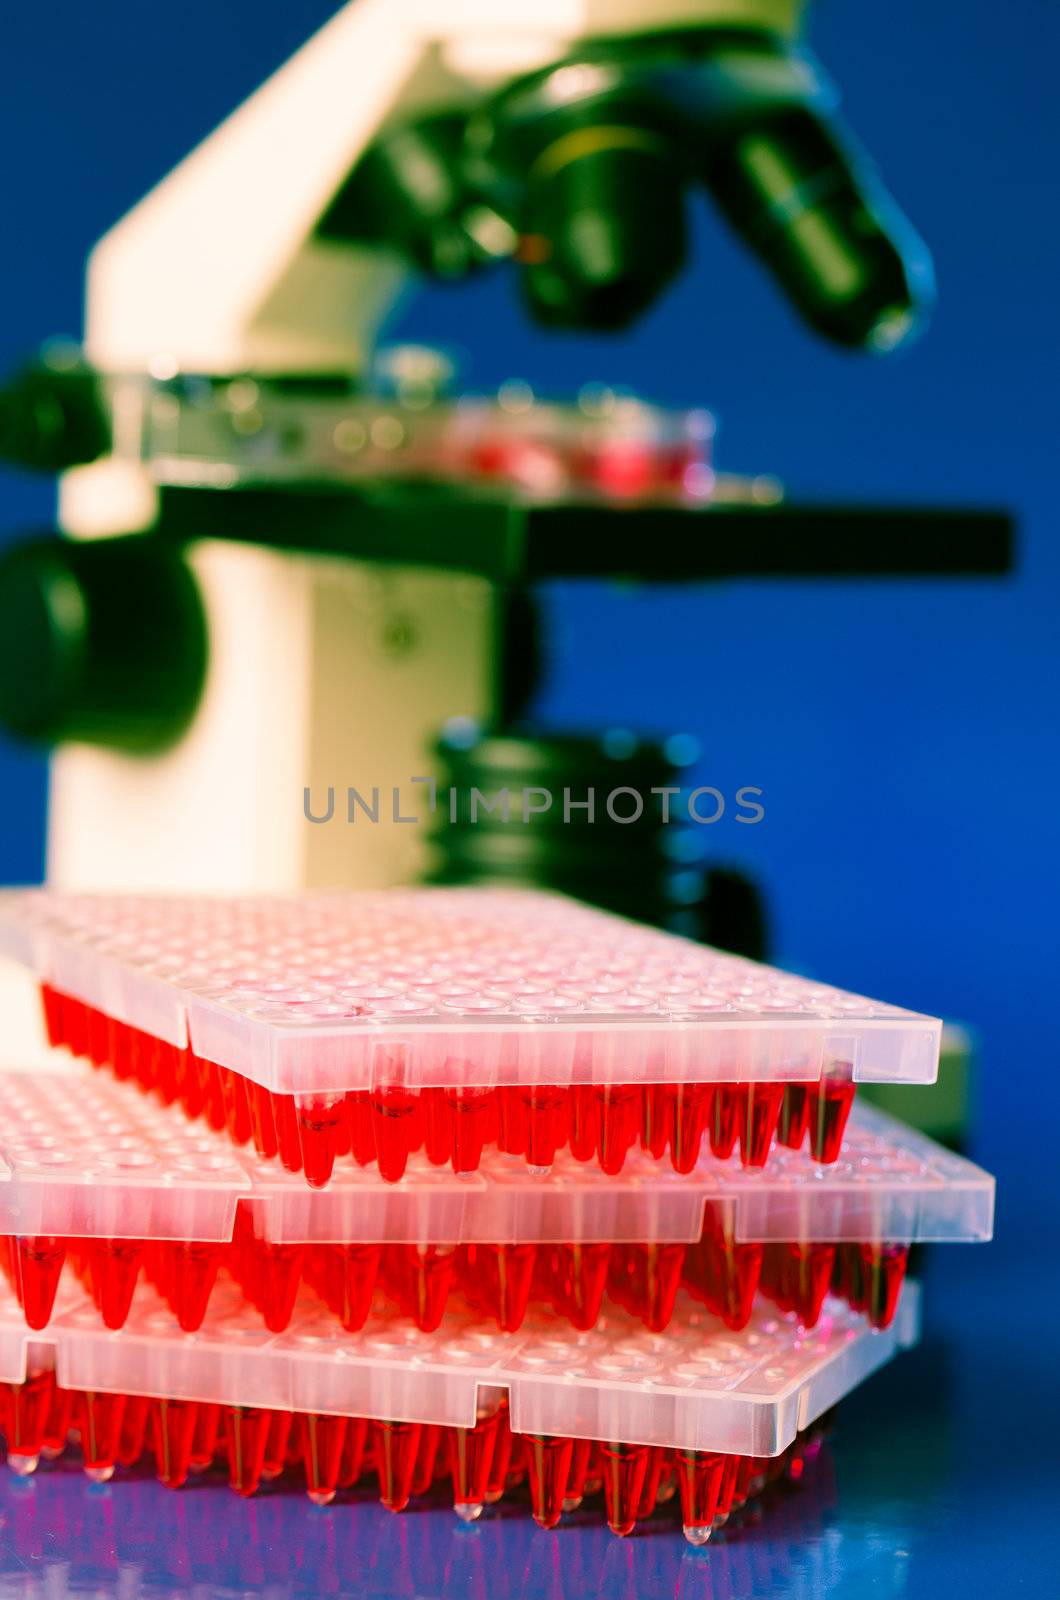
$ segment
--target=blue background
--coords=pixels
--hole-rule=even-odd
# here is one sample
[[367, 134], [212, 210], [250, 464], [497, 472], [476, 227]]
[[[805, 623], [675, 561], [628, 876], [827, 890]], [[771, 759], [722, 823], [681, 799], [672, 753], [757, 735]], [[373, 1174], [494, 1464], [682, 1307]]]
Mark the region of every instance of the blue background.
[[[694, 267], [637, 330], [615, 342], [542, 334], [517, 313], [508, 274], [418, 294], [394, 320], [394, 334], [464, 348], [476, 387], [524, 376], [542, 391], [570, 392], [589, 379], [622, 382], [664, 402], [707, 404], [720, 416], [719, 462], [730, 469], [768, 471], [805, 496], [1006, 504], [1020, 517], [1018, 572], [1003, 581], [740, 583], [678, 592], [572, 584], [551, 595], [556, 637], [541, 710], [557, 723], [690, 730], [703, 743], [703, 782], [763, 786], [768, 819], [753, 831], [720, 822], [710, 840], [717, 855], [745, 865], [768, 887], [779, 959], [848, 986], [971, 1023], [981, 1040], [983, 1066], [975, 1153], [1000, 1176], [999, 1238], [989, 1252], [955, 1252], [944, 1270], [958, 1365], [968, 1378], [956, 1426], [981, 1430], [967, 1445], [988, 1455], [986, 1416], [1046, 1413], [1059, 1394], [1031, 1312], [1058, 1305], [1055, 1272], [1037, 1275], [1042, 1238], [1060, 1214], [1054, 1150], [1059, 1128], [1057, 998], [1057, 580], [1060, 575], [1055, 434], [1058, 347], [1055, 63], [1060, 55], [1060, 6], [1037, 0], [1009, 10], [972, 0], [862, 6], [821, 1], [813, 16], [812, 43], [845, 92], [846, 111], [935, 253], [941, 303], [930, 333], [914, 350], [882, 363], [834, 353], [808, 336], [703, 205], [696, 208]], [[0, 363], [8, 366], [46, 336], [80, 328], [81, 263], [89, 244], [328, 14], [330, 0], [184, 0], [178, 8], [58, 3], [9, 10], [0, 114], [5, 230], [0, 309]], [[0, 881], [32, 881], [42, 873], [44, 762], [0, 742]], [[0, 539], [50, 521], [51, 487], [10, 473], [0, 478]], [[945, 1479], [925, 1560], [949, 1560], [985, 1508]], [[1034, 1546], [1025, 1481], [1011, 1460], [989, 1464], [1012, 1530], [1003, 1543], [1015, 1563]], [[1049, 1474], [1056, 1449], [1042, 1439], [1034, 1471]]]

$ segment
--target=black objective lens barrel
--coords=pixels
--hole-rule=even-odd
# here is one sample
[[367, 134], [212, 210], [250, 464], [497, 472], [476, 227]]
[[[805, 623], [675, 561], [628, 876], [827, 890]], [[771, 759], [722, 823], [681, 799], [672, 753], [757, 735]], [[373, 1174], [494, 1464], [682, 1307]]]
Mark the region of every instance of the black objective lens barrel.
[[933, 273], [927, 249], [883, 188], [870, 162], [807, 108], [793, 107], [752, 118], [711, 153], [705, 173], [709, 187], [728, 219], [766, 265], [808, 322], [822, 334], [843, 345], [885, 351], [896, 347], [917, 330], [934, 299]]
[[469, 182], [465, 168], [464, 125], [461, 117], [444, 114], [428, 116], [417, 123], [389, 130], [367, 151], [340, 189], [317, 226], [318, 235], [331, 242], [364, 241], [396, 248], [420, 269], [443, 279], [457, 279], [484, 263], [494, 253], [477, 234], [473, 219], [484, 217], [490, 209]]
[[621, 329], [638, 316], [682, 265], [685, 257], [684, 166], [670, 140], [649, 129], [606, 122], [565, 128], [539, 153], [530, 171], [522, 220], [524, 235], [525, 289], [532, 311], [544, 323], [601, 330]]

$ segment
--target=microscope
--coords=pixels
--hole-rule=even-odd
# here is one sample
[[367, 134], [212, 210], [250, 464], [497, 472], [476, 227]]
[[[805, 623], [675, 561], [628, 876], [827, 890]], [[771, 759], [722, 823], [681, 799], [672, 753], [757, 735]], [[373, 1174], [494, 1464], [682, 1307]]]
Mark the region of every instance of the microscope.
[[[230, 893], [391, 884], [410, 880], [546, 882], [674, 927], [695, 912], [713, 942], [761, 955], [765, 939], [752, 888], [722, 874], [674, 898], [658, 830], [619, 831], [472, 825], [461, 812], [434, 827], [407, 826], [417, 778], [455, 773], [463, 789], [557, 774], [577, 785], [605, 764], [616, 782], [676, 781], [681, 751], [615, 736], [551, 737], [527, 726], [541, 632], [534, 587], [544, 580], [585, 575], [688, 584], [735, 576], [995, 573], [1008, 565], [1010, 531], [1003, 513], [791, 504], [770, 480], [726, 477], [711, 459], [707, 415], [662, 412], [621, 394], [588, 389], [568, 404], [544, 405], [519, 384], [486, 398], [454, 397], [442, 358], [421, 349], [376, 356], [374, 335], [412, 273], [450, 280], [507, 269], [528, 313], [544, 326], [620, 331], [658, 298], [684, 262], [687, 196], [700, 185], [802, 318], [828, 341], [882, 355], [916, 336], [933, 299], [929, 254], [838, 117], [836, 91], [799, 40], [800, 0], [449, 0], [353, 0], [102, 239], [89, 258], [84, 345], [52, 348], [0, 398], [0, 454], [60, 475], [58, 533], [10, 549], [0, 567], [0, 722], [52, 747], [46, 872], [55, 888]], [[383, 795], [379, 820], [320, 827], [308, 818], [350, 792]]]

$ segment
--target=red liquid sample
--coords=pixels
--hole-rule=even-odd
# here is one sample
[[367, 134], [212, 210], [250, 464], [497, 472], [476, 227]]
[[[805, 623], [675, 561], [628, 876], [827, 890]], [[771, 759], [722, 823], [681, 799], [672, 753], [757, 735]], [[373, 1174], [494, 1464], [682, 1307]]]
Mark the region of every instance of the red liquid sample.
[[600, 1446], [608, 1524], [612, 1531], [621, 1536], [628, 1536], [635, 1527], [649, 1463], [650, 1447], [643, 1445], [631, 1445], [608, 1443]]
[[367, 1419], [356, 1417], [347, 1418], [347, 1423], [339, 1474], [339, 1485], [343, 1488], [351, 1487], [358, 1482], [364, 1469], [369, 1425]]
[[452, 1165], [455, 1172], [475, 1172], [480, 1164], [483, 1148], [489, 1135], [491, 1119], [496, 1113], [495, 1099], [496, 1091], [491, 1088], [457, 1088], [443, 1091], [452, 1114]]
[[186, 1482], [191, 1465], [199, 1408], [196, 1402], [167, 1399], [153, 1401], [151, 1416], [153, 1444], [159, 1481], [169, 1487], [179, 1487]]
[[742, 1162], [746, 1167], [760, 1168], [766, 1164], [784, 1095], [784, 1085], [777, 1083], [752, 1083], [739, 1086], [735, 1092], [739, 1106], [739, 1136]]
[[67, 1252], [67, 1240], [48, 1236], [15, 1237], [8, 1250], [7, 1272], [29, 1328], [37, 1330], [43, 1329], [49, 1321]]
[[684, 1174], [691, 1173], [699, 1159], [703, 1139], [709, 1124], [716, 1091], [712, 1084], [678, 1084], [671, 1090], [670, 1126], [671, 1162], [675, 1171]]
[[489, 1488], [490, 1473], [500, 1419], [499, 1410], [479, 1419], [471, 1429], [453, 1428], [449, 1430], [450, 1462], [454, 1502], [454, 1507], [463, 1520], [472, 1521], [481, 1514]]
[[230, 1485], [241, 1496], [247, 1497], [256, 1492], [261, 1480], [266, 1448], [271, 1424], [276, 1414], [266, 1409], [243, 1407], [226, 1407], [224, 1414]]
[[293, 1413], [282, 1410], [270, 1412], [269, 1416], [261, 1468], [261, 1477], [268, 1480], [281, 1476], [286, 1466], [301, 1459], [301, 1444], [299, 1436], [294, 1426], [295, 1420]]
[[139, 1242], [106, 1238], [89, 1246], [93, 1296], [106, 1326], [111, 1329], [121, 1328], [127, 1319], [140, 1270], [143, 1252]]
[[540, 1527], [549, 1529], [558, 1526], [567, 1495], [574, 1441], [570, 1438], [538, 1435], [524, 1435], [533, 1517]]
[[570, 1092], [570, 1126], [569, 1143], [572, 1155], [581, 1162], [591, 1162], [595, 1157], [600, 1135], [600, 1104], [597, 1089], [591, 1084], [573, 1086]]
[[396, 1512], [404, 1510], [410, 1500], [420, 1440], [421, 1424], [387, 1422], [380, 1421], [375, 1424], [374, 1435], [375, 1456], [380, 1488], [380, 1502], [389, 1510]]
[[295, 1109], [301, 1152], [303, 1170], [309, 1187], [320, 1189], [326, 1186], [331, 1176], [335, 1160], [343, 1140], [345, 1113], [344, 1099], [340, 1097], [317, 1096], [297, 1099]]
[[97, 1482], [105, 1482], [112, 1476], [119, 1456], [125, 1399], [123, 1394], [101, 1393], [87, 1391], [80, 1393], [74, 1409], [75, 1422], [79, 1429], [85, 1474]]
[[710, 1147], [712, 1154], [719, 1159], [726, 1160], [731, 1156], [735, 1148], [739, 1130], [739, 1116], [740, 1108], [737, 1090], [733, 1085], [716, 1085], [707, 1120]]
[[32, 1472], [36, 1469], [44, 1444], [51, 1411], [54, 1386], [54, 1373], [46, 1370], [30, 1374], [22, 1384], [0, 1384], [0, 1393], [3, 1397], [3, 1427], [7, 1443], [7, 1461], [12, 1470], [21, 1476]]
[[418, 1117], [418, 1096], [401, 1086], [388, 1086], [373, 1091], [369, 1098], [376, 1157], [380, 1173], [386, 1181], [396, 1182], [404, 1175], [410, 1151], [413, 1147], [415, 1128]]
[[197, 1472], [205, 1471], [212, 1463], [217, 1452], [221, 1425], [221, 1406], [215, 1403], [201, 1402], [197, 1405], [189, 1462], [190, 1470]]
[[530, 1089], [519, 1088], [508, 1092], [522, 1099], [525, 1122], [525, 1157], [528, 1167], [541, 1172], [547, 1171], [553, 1164], [557, 1151], [567, 1144], [570, 1131], [570, 1093], [566, 1087], [541, 1086]]
[[127, 1467], [135, 1465], [143, 1452], [152, 1405], [157, 1403], [145, 1396], [128, 1395], [126, 1399], [123, 1414], [117, 1454], [118, 1463]]
[[600, 1167], [611, 1176], [621, 1172], [628, 1153], [639, 1135], [642, 1112], [642, 1097], [637, 1085], [615, 1084], [596, 1087], [599, 1123], [597, 1150]]
[[421, 1424], [419, 1445], [411, 1485], [411, 1496], [423, 1495], [429, 1491], [435, 1479], [440, 1450], [444, 1430], [439, 1426], [431, 1424]]
[[802, 1083], [792, 1083], [785, 1086], [777, 1128], [778, 1141], [789, 1148], [800, 1149], [806, 1137], [809, 1117], [809, 1092], [813, 1085]]
[[840, 1153], [843, 1135], [855, 1097], [855, 1086], [852, 1082], [826, 1077], [820, 1083], [811, 1086], [808, 1097], [808, 1126], [811, 1151], [815, 1160], [829, 1164], [837, 1160]]
[[339, 1486], [347, 1426], [347, 1418], [307, 1413], [300, 1418], [301, 1435], [307, 1495], [316, 1505], [326, 1505], [333, 1499]]

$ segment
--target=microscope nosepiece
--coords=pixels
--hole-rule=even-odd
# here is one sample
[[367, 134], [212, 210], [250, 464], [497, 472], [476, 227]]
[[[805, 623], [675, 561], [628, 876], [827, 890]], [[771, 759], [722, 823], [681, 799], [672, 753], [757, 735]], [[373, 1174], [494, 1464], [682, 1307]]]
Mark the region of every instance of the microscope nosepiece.
[[317, 225], [323, 239], [381, 245], [442, 280], [458, 280], [477, 266], [516, 255], [529, 308], [540, 323], [591, 330], [621, 330], [651, 305], [685, 261], [685, 190], [700, 179], [809, 325], [840, 346], [884, 352], [905, 343], [919, 330], [934, 297], [929, 253], [882, 186], [874, 168], [835, 121], [836, 94], [810, 56], [768, 31], [708, 25], [586, 42], [566, 59], [512, 82], [474, 109], [433, 112], [412, 123], [388, 128], [362, 156]]

